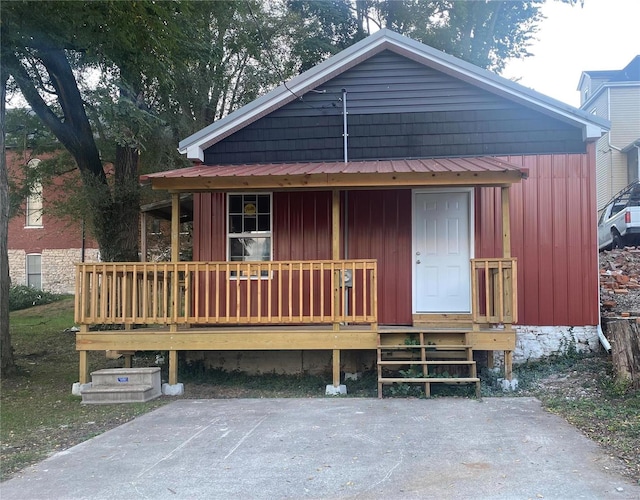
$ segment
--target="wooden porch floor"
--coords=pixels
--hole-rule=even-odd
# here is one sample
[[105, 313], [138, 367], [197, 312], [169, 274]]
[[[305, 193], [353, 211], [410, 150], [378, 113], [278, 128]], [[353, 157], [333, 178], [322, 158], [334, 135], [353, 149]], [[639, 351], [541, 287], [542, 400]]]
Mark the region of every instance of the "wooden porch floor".
[[158, 326], [94, 331], [84, 328], [76, 334], [76, 350], [81, 351], [104, 350], [122, 351], [185, 350], [328, 350], [343, 349], [350, 350], [375, 350], [379, 343], [379, 334], [390, 343], [402, 342], [405, 337], [422, 333], [429, 335], [431, 341], [435, 343], [471, 345], [474, 350], [511, 351], [515, 349], [515, 332], [511, 329], [485, 329], [475, 330], [471, 328], [451, 327], [388, 325], [373, 327], [366, 325], [342, 325], [335, 331], [331, 326], [313, 325], [294, 326], [228, 326], [166, 327]]

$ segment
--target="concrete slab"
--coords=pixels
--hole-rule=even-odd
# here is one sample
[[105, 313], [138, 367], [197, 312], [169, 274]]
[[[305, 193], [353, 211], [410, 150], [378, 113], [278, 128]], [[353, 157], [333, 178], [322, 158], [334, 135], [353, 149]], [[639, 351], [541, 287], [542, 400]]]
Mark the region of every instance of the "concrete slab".
[[486, 398], [481, 401], [461, 399], [387, 399], [328, 398], [303, 399], [180, 400], [54, 456], [24, 471], [17, 477], [0, 485], [1, 499], [183, 499], [425, 499], [640, 499], [640, 487], [619, 475], [620, 464], [560, 418], [542, 410], [539, 402], [532, 398]]

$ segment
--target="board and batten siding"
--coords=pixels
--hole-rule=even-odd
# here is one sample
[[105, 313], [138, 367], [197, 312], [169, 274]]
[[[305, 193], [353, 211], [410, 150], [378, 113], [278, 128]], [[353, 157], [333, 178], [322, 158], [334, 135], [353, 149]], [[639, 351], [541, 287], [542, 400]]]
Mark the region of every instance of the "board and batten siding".
[[579, 129], [389, 51], [383, 51], [330, 80], [296, 100], [248, 125], [205, 150], [205, 165], [303, 161], [339, 161], [344, 157], [343, 142], [342, 90], [347, 89], [348, 135], [348, 155], [351, 160], [386, 159], [414, 157], [431, 157], [568, 152], [583, 153], [585, 149]]
[[[510, 188], [512, 255], [518, 259], [518, 298], [519, 324], [541, 326], [561, 325], [566, 326], [596, 325], [598, 321], [598, 270], [596, 240], [595, 178], [589, 170], [588, 155], [561, 155], [509, 156], [502, 159], [513, 164], [521, 165], [529, 169], [529, 178]], [[501, 254], [500, 192], [493, 188], [476, 188], [476, 255], [482, 258]], [[594, 146], [590, 145], [590, 154], [594, 154]]]
[[[560, 325], [569, 326], [596, 325], [598, 320], [598, 283], [596, 237], [595, 177], [589, 172], [587, 154], [504, 156], [503, 160], [528, 168], [529, 178], [510, 188], [512, 253], [518, 260], [518, 304], [520, 324], [542, 326]], [[411, 189], [359, 190], [342, 193], [343, 216], [347, 221], [341, 247], [342, 257], [378, 259], [378, 300], [380, 324], [411, 324], [412, 257], [411, 248], [412, 228]], [[275, 260], [302, 260], [331, 259], [331, 192], [274, 192], [273, 236]], [[225, 260], [225, 194], [194, 194], [194, 260]], [[499, 188], [476, 188], [475, 205], [475, 256], [492, 257], [502, 255], [502, 235]], [[596, 149], [590, 144], [591, 155]]]
[[391, 190], [366, 190], [350, 191], [346, 194], [347, 220], [347, 252], [349, 258], [359, 259], [369, 258], [378, 259], [378, 312], [380, 324], [395, 325], [412, 325], [412, 192], [409, 188]]
[[193, 209], [194, 213], [193, 228], [193, 260], [197, 262], [212, 261], [226, 261], [226, 195], [222, 193], [193, 193]]
[[[343, 210], [346, 205], [347, 228], [341, 241], [341, 256], [352, 259], [369, 258], [378, 259], [378, 293], [379, 323], [384, 324], [412, 324], [411, 297], [411, 190], [352, 191], [342, 194]], [[275, 260], [331, 260], [332, 241], [331, 204], [332, 196], [330, 191], [318, 192], [274, 192], [273, 197], [273, 247]], [[226, 257], [225, 194], [194, 193], [194, 261], [224, 261]], [[345, 246], [345, 235], [348, 240]]]

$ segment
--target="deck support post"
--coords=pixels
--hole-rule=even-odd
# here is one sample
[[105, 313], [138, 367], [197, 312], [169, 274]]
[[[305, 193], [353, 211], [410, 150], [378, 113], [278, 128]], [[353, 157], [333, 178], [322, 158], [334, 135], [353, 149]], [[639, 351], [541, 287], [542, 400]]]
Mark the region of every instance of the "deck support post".
[[505, 379], [511, 381], [512, 379], [512, 371], [513, 355], [513, 351], [505, 351], [504, 354], [504, 371], [505, 371], [504, 375]]
[[82, 349], [79, 353], [79, 382], [82, 386], [82, 384], [87, 384], [89, 379], [88, 355], [88, 351]]
[[[502, 186], [501, 191], [502, 230], [503, 258], [511, 258], [511, 243], [510, 220], [510, 207], [509, 186]], [[513, 351], [504, 351], [504, 376], [506, 380], [511, 381], [512, 379], [512, 369]], [[512, 277], [513, 279], [512, 283], [515, 283], [515, 277]], [[511, 313], [515, 316], [515, 312], [511, 310]]]
[[487, 368], [489, 369], [493, 369], [494, 367], [494, 352], [492, 351], [487, 351]]
[[[332, 260], [339, 260], [340, 256], [340, 191], [335, 188], [332, 192]], [[340, 350], [333, 350], [333, 386], [337, 388], [340, 384]], [[341, 286], [340, 281], [341, 276], [338, 270], [334, 279], [335, 284], [334, 295], [334, 299], [335, 315], [339, 315]], [[334, 331], [339, 330], [339, 323], [334, 323], [333, 327]]]
[[[340, 196], [340, 191], [337, 189], [332, 189], [332, 258], [334, 261], [340, 259]], [[326, 390], [326, 394], [333, 395], [346, 394], [346, 387], [340, 385], [340, 349], [334, 349], [332, 355], [332, 381], [333, 385], [327, 385]], [[334, 318], [341, 316], [341, 292], [342, 288], [340, 283], [341, 277], [340, 271], [336, 270], [333, 277], [334, 283], [334, 288], [333, 292], [334, 296], [333, 304]], [[333, 327], [334, 331], [340, 331], [340, 323], [334, 320]]]
[[176, 350], [169, 350], [169, 385], [173, 386], [178, 383], [178, 358]]

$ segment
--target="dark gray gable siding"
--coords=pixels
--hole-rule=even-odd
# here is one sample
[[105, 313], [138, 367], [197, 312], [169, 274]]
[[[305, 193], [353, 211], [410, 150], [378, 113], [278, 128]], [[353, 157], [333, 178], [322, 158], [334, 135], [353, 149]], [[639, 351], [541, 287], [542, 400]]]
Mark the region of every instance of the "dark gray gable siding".
[[347, 90], [349, 159], [388, 159], [414, 157], [556, 153], [583, 153], [585, 149], [580, 129], [561, 122], [388, 51], [384, 51], [345, 72], [295, 101], [246, 127], [205, 150], [205, 164], [236, 164], [240, 163], [339, 160], [343, 159], [342, 88]]

